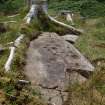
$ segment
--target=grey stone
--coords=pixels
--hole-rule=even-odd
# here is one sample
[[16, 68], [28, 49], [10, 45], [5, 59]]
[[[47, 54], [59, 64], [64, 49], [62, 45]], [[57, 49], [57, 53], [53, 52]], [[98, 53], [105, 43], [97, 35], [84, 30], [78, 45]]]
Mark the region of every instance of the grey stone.
[[[66, 41], [61, 37], [54, 33], [43, 33], [42, 35], [37, 38], [39, 39], [33, 40], [30, 44], [30, 46], [27, 53], [27, 57], [26, 61], [25, 72], [26, 75], [32, 83], [34, 85], [41, 87], [40, 90], [44, 97], [45, 97], [53, 103], [53, 102], [56, 103], [57, 101], [57, 105], [61, 105], [62, 101], [61, 102], [62, 98], [61, 99], [62, 94], [61, 94], [57, 96], [57, 95], [60, 91], [61, 93], [65, 91], [65, 87], [67, 87], [71, 78], [70, 77], [70, 76], [74, 70], [75, 72], [82, 71], [91, 71], [91, 73], [94, 69], [94, 68], [84, 56], [71, 44]], [[72, 76], [78, 76], [76, 75], [72, 74], [74, 75]], [[80, 76], [78, 77], [81, 79]], [[79, 81], [81, 82], [83, 80]], [[53, 97], [54, 95], [54, 99]]]
[[57, 34], [53, 33], [45, 33], [37, 39], [31, 42], [29, 49], [27, 53], [27, 64], [25, 69], [26, 73], [30, 79], [30, 80], [36, 84], [40, 85], [45, 88], [59, 88], [64, 89], [64, 86], [67, 85], [69, 80], [68, 79], [66, 75], [66, 72], [70, 72], [72, 70], [79, 71], [77, 70], [92, 71], [94, 70], [94, 67], [89, 63], [87, 59], [84, 58], [84, 57], [74, 46], [67, 42], [59, 36]]
[[76, 41], [79, 37], [80, 36], [72, 35], [65, 35], [61, 37], [65, 39], [63, 40], [69, 41], [67, 42], [75, 43]]

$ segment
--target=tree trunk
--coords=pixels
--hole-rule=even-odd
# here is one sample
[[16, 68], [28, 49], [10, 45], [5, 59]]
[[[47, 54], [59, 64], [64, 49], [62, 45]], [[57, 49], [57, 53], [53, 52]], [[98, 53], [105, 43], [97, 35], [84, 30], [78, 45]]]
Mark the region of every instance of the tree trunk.
[[47, 20], [48, 18], [49, 22], [51, 22], [55, 24], [59, 26], [57, 27], [64, 27], [64, 29], [69, 30], [71, 33], [76, 34], [81, 34], [82, 32], [82, 31], [75, 28], [62, 22], [60, 22], [55, 19], [48, 14], [48, 11], [47, 0], [32, 0], [32, 4], [29, 12], [25, 18], [26, 19], [26, 23], [29, 24], [30, 23], [32, 18], [34, 17], [38, 17], [39, 14], [40, 16], [42, 12], [46, 17]]

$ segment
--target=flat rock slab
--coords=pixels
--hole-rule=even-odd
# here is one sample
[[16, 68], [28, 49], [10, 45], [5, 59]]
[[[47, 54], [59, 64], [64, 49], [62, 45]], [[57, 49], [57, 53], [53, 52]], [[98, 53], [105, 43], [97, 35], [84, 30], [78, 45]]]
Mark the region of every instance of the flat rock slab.
[[68, 95], [67, 91], [65, 91], [67, 86], [69, 85], [70, 81], [72, 81], [71, 83], [77, 82], [77, 81], [82, 83], [87, 80], [83, 76], [78, 73], [78, 71], [82, 70], [85, 72], [94, 70], [94, 67], [89, 63], [87, 59], [85, 59], [83, 55], [70, 43], [68, 42], [63, 38], [54, 33], [44, 33], [37, 38], [30, 43], [30, 46], [27, 52], [27, 56], [25, 69], [25, 73], [31, 82], [33, 86], [38, 87], [40, 90], [42, 97], [44, 97], [46, 101], [47, 102], [51, 103], [53, 105], [62, 105], [67, 99], [67, 95]]
[[[69, 83], [70, 79], [69, 77], [72, 70], [77, 72], [81, 70], [84, 71], [93, 71], [94, 69], [94, 68], [82, 54], [71, 44], [66, 41], [60, 36], [54, 33], [44, 33], [35, 40], [33, 40], [30, 44], [30, 46], [27, 53], [27, 57], [26, 61], [25, 72], [26, 75], [32, 83], [38, 86], [39, 86], [44, 89], [58, 90], [64, 92], [65, 90], [65, 86], [66, 88]], [[70, 73], [66, 73], [69, 72], [71, 72]], [[82, 81], [81, 79], [80, 81]]]

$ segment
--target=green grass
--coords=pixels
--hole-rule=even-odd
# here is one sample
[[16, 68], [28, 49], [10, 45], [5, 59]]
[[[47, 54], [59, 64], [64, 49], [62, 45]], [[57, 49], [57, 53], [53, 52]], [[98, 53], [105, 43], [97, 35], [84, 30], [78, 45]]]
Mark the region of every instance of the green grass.
[[[104, 105], [105, 101], [105, 84], [104, 86], [105, 78], [105, 30], [104, 23], [105, 25], [104, 18], [105, 17], [100, 17], [102, 18], [88, 19], [87, 19], [85, 23], [82, 23], [81, 20], [77, 20], [76, 23], [77, 27], [81, 27], [84, 31], [83, 36], [82, 34], [78, 40], [75, 45], [85, 57], [87, 57], [90, 61], [95, 67], [95, 71], [94, 71], [92, 76], [90, 76], [89, 80], [81, 85], [77, 83], [73, 86], [72, 84], [68, 90], [70, 91], [70, 93], [68, 99], [68, 100], [65, 105], [72, 102], [73, 104], [74, 105]], [[81, 104], [78, 104], [79, 103]]]
[[52, 10], [58, 11], [63, 10], [69, 10], [75, 12], [73, 13], [78, 12], [80, 12], [81, 15], [85, 17], [97, 17], [104, 16], [105, 14], [105, 4], [104, 0], [99, 2], [98, 0], [60, 0], [62, 1], [56, 0], [50, 0], [49, 3], [49, 9]]
[[[103, 20], [104, 16], [102, 19], [97, 19], [97, 21], [95, 21], [96, 23], [92, 23], [92, 18], [91, 20], [91, 24], [89, 18], [86, 23], [85, 22], [83, 26], [80, 27], [84, 29], [84, 34], [81, 36], [76, 44], [76, 45], [85, 56], [86, 56], [91, 60], [93, 60], [97, 58], [105, 58], [105, 50], [104, 45], [102, 48], [101, 46], [105, 44], [105, 27], [102, 27], [104, 26], [100, 24], [103, 24]], [[93, 21], [94, 22], [94, 18]], [[97, 22], [98, 20], [98, 24]]]

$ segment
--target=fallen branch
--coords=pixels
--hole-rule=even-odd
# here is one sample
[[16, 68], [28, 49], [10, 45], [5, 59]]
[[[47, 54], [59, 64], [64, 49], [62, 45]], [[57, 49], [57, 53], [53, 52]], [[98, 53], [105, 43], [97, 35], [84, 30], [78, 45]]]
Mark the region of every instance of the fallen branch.
[[17, 38], [14, 43], [14, 46], [17, 47], [18, 47], [21, 41], [24, 37], [23, 33], [22, 35]]
[[23, 85], [30, 84], [30, 81], [24, 80], [18, 80], [18, 84]]
[[7, 73], [10, 69], [11, 67], [11, 66], [14, 56], [16, 48], [17, 47], [18, 47], [20, 43], [24, 36], [25, 35], [23, 35], [19, 36], [16, 40], [15, 39], [14, 46], [10, 47], [10, 54], [8, 59], [5, 65], [5, 69]]
[[3, 21], [5, 22], [0, 22], [4, 24], [12, 23], [16, 23], [18, 21]]
[[8, 59], [5, 65], [5, 68], [6, 72], [10, 70], [11, 63], [12, 63], [15, 51], [16, 48], [14, 47], [10, 47], [10, 54]]
[[36, 14], [36, 8], [37, 6], [36, 5], [32, 5], [29, 12], [26, 16], [25, 19], [27, 24], [29, 24], [31, 22], [32, 16], [33, 18]]
[[84, 32], [83, 31], [75, 28], [71, 26], [57, 20], [50, 16], [47, 11], [43, 8], [43, 11], [45, 14], [49, 19], [51, 21], [55, 23], [68, 29], [72, 32], [76, 34], [80, 34]]
[[82, 31], [75, 28], [71, 26], [64, 23], [58, 21], [52, 17], [48, 15], [48, 18], [53, 22], [60, 25], [69, 29], [75, 33], [82, 34], [80, 33], [84, 33]]
[[21, 14], [16, 14], [14, 15], [8, 16], [8, 18], [12, 18]]

